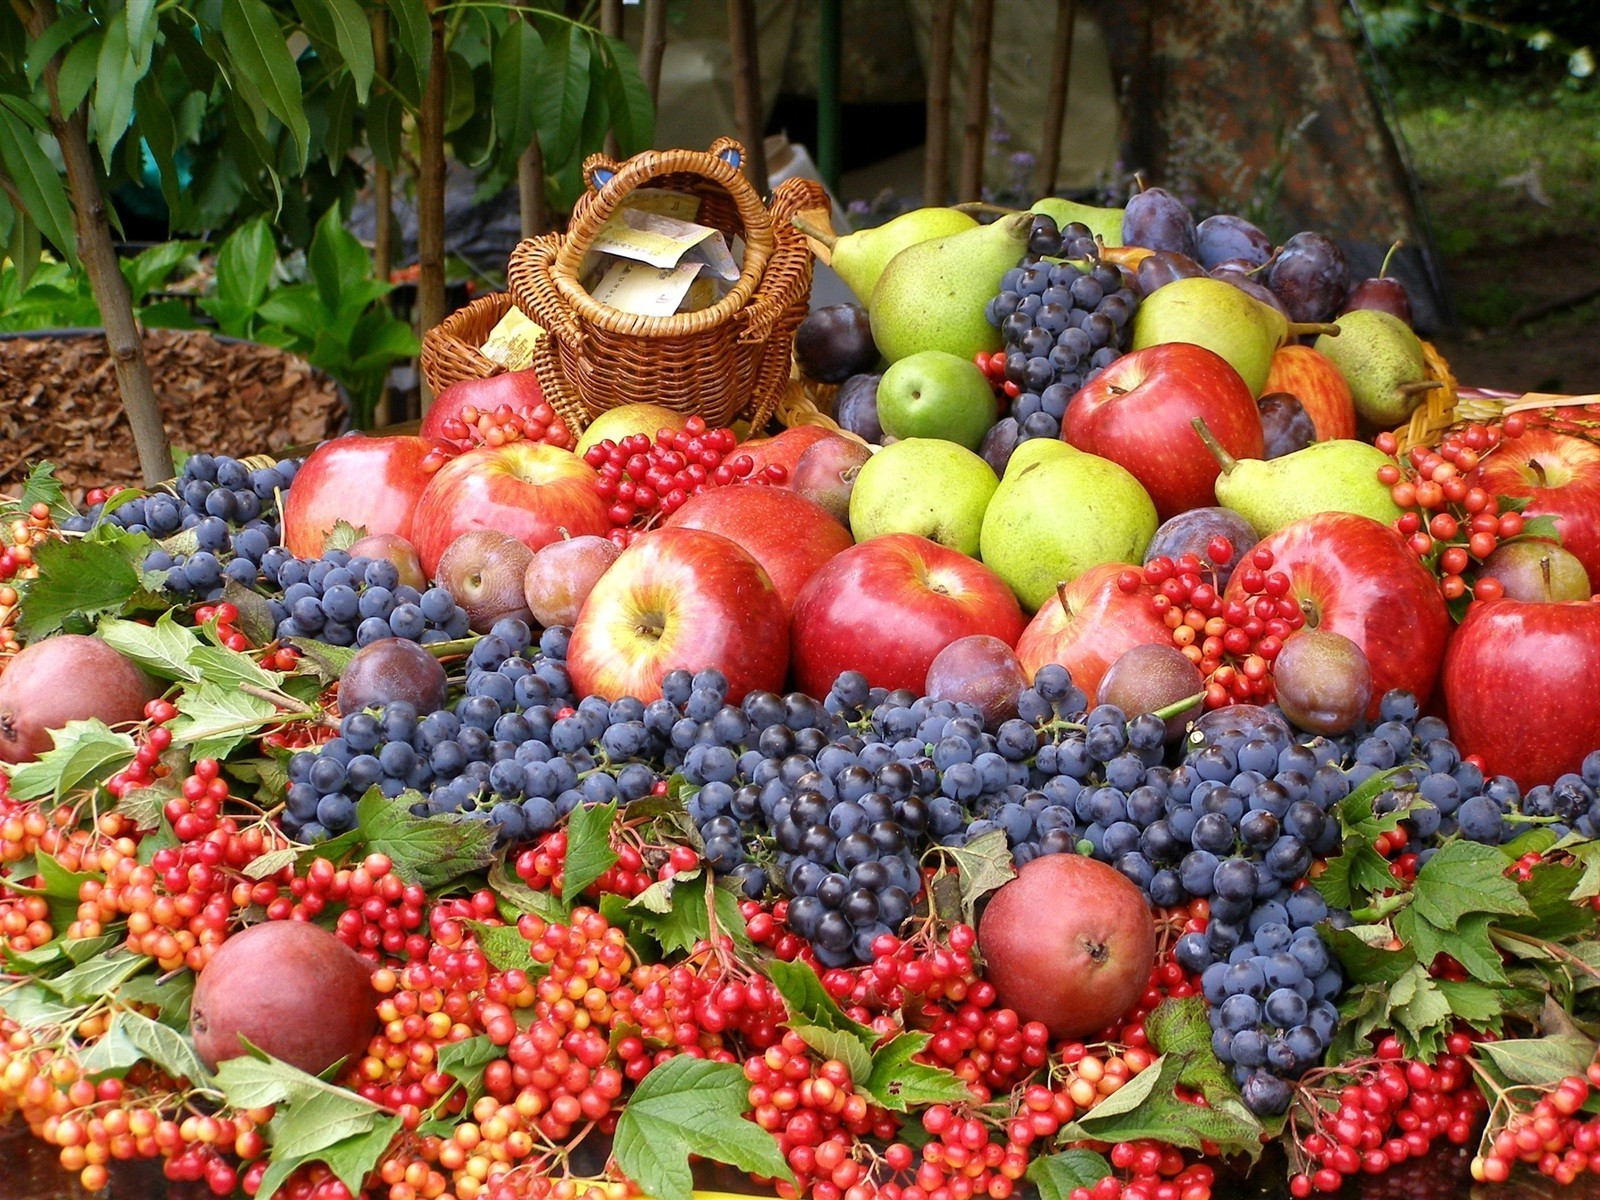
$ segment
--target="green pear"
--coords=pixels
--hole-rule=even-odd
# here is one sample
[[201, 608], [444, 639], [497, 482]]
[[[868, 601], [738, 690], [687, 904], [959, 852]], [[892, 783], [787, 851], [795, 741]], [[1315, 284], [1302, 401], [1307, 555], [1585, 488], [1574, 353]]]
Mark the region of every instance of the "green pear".
[[988, 463], [967, 448], [942, 439], [912, 437], [884, 447], [860, 467], [849, 502], [849, 524], [857, 542], [892, 533], [913, 533], [970, 556], [976, 556], [985, 510], [999, 483]]
[[1281, 313], [1222, 280], [1202, 276], [1178, 279], [1157, 289], [1141, 303], [1135, 315], [1131, 350], [1179, 341], [1199, 345], [1218, 354], [1235, 368], [1255, 396], [1259, 396], [1266, 383], [1273, 354], [1293, 337], [1312, 332], [1338, 334], [1332, 325], [1290, 323]]
[[1395, 460], [1367, 442], [1343, 439], [1320, 442], [1271, 460], [1235, 459], [1212, 435], [1202, 419], [1194, 419], [1194, 427], [1223, 468], [1214, 485], [1218, 503], [1241, 514], [1263, 538], [1300, 519], [1324, 512], [1358, 513], [1390, 526], [1403, 513], [1392, 498], [1390, 487], [1379, 480], [1376, 472], [1385, 465], [1395, 466]]
[[930, 349], [897, 361], [884, 374], [877, 389], [879, 423], [885, 433], [897, 438], [942, 438], [976, 451], [996, 418], [997, 411], [993, 389], [986, 375], [972, 360]]
[[1103, 562], [1139, 563], [1158, 526], [1156, 507], [1137, 479], [1120, 465], [1052, 439], [1036, 438], [1018, 445], [984, 517], [980, 545], [982, 560], [1008, 583], [1026, 608], [1034, 610], [1055, 594], [1058, 585]]
[[1026, 248], [1032, 217], [1026, 212], [1013, 214], [986, 225], [921, 242], [897, 253], [882, 272], [869, 305], [873, 338], [881, 353], [891, 363], [925, 350], [941, 350], [969, 360], [980, 352], [993, 352], [1001, 347], [1001, 334], [985, 317], [986, 303], [998, 293], [1002, 275], [1017, 265]]
[[837, 237], [797, 217], [795, 223], [802, 231], [829, 246], [831, 253], [831, 266], [864, 305], [869, 303], [878, 280], [888, 262], [901, 251], [920, 242], [976, 228], [978, 223], [972, 216], [952, 208], [926, 207], [907, 212], [881, 225]]
[[1107, 247], [1123, 246], [1122, 227], [1124, 212], [1123, 208], [1100, 208], [1057, 197], [1047, 197], [1033, 204], [1031, 212], [1050, 216], [1062, 230], [1070, 223], [1077, 222], [1086, 226]]
[[1380, 310], [1364, 309], [1348, 312], [1337, 318], [1338, 337], [1319, 336], [1314, 348], [1334, 362], [1349, 385], [1358, 415], [1373, 424], [1390, 428], [1402, 424], [1423, 400], [1425, 392], [1443, 385], [1428, 379], [1422, 344], [1410, 327], [1394, 315]]

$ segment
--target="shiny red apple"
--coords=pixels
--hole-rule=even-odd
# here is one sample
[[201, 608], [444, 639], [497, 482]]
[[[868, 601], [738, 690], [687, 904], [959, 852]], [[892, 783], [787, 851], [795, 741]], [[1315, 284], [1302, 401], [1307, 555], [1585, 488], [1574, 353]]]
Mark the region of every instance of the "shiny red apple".
[[717, 669], [728, 679], [728, 702], [736, 704], [751, 690], [781, 691], [787, 670], [789, 645], [785, 611], [773, 583], [752, 557], [722, 535], [699, 529], [661, 528], [638, 538], [601, 577], [582, 605], [569, 642], [567, 665], [577, 695], [633, 696], [647, 702], [661, 697], [661, 680], [673, 670]]
[[459, 421], [463, 409], [470, 407], [481, 413], [491, 413], [503, 406], [515, 412], [542, 404], [546, 401], [535, 371], [529, 370], [505, 372], [486, 378], [461, 380], [447, 387], [437, 395], [424, 416], [419, 432], [421, 437], [445, 441], [460, 441], [462, 431], [453, 424]]
[[1145, 644], [1171, 645], [1171, 632], [1149, 603], [1155, 591], [1146, 584], [1130, 594], [1118, 587], [1118, 576], [1129, 569], [1126, 564], [1108, 563], [1093, 567], [1059, 589], [1057, 595], [1040, 607], [1017, 644], [1017, 654], [1030, 679], [1046, 664], [1057, 663], [1067, 669], [1075, 685], [1091, 697], [1095, 695], [1106, 672], [1128, 649]]
[[1024, 627], [1024, 618], [1010, 587], [988, 567], [960, 553], [913, 534], [891, 534], [871, 539], [836, 555], [810, 578], [795, 604], [791, 629], [793, 676], [801, 692], [825, 697], [840, 673], [851, 669], [864, 673], [872, 686], [921, 692], [935, 656], [958, 638], [987, 633], [1012, 646]]
[[307, 457], [294, 479], [282, 508], [284, 545], [297, 557], [319, 558], [329, 533], [341, 520], [369, 535], [392, 534], [411, 540], [418, 501], [432, 477], [422, 465], [432, 446], [424, 438], [404, 436], [378, 437], [350, 434], [323, 443]]
[[1149, 493], [1163, 521], [1187, 510], [1215, 503], [1213, 487], [1221, 467], [1191, 425], [1194, 418], [1202, 418], [1223, 447], [1236, 458], [1261, 458], [1264, 452], [1261, 420], [1253, 395], [1237, 371], [1219, 355], [1200, 346], [1177, 342], [1148, 347], [1115, 360], [1071, 399], [1062, 424], [1062, 439], [1080, 449], [1117, 463], [1134, 475]]
[[1508, 774], [1523, 788], [1552, 783], [1561, 773], [1578, 772], [1587, 753], [1600, 747], [1600, 604], [1589, 600], [1548, 603], [1498, 600], [1474, 602], [1451, 640], [1444, 662], [1442, 685], [1452, 736], [1463, 755], [1479, 755], [1486, 775]]
[[1312, 420], [1318, 441], [1355, 438], [1357, 433], [1356, 416], [1352, 393], [1342, 374], [1332, 361], [1309, 346], [1291, 344], [1279, 348], [1273, 356], [1263, 394], [1282, 392], [1295, 396]]
[[610, 528], [605, 503], [596, 490], [596, 473], [573, 453], [540, 443], [519, 441], [496, 448], [480, 447], [456, 457], [439, 469], [417, 503], [412, 539], [425, 570], [432, 577], [446, 548], [463, 533], [484, 527], [509, 533], [533, 550], [564, 536], [605, 535]]
[[692, 498], [668, 518], [666, 526], [702, 529], [723, 535], [748, 552], [769, 575], [783, 605], [786, 617], [791, 615], [800, 590], [825, 562], [854, 544], [850, 532], [820, 506], [788, 488], [756, 485], [736, 485], [710, 489]]
[[[1255, 549], [1273, 554], [1272, 570], [1289, 576], [1288, 595], [1305, 616], [1305, 628], [1329, 630], [1349, 638], [1365, 653], [1371, 672], [1372, 686], [1369, 716], [1375, 716], [1383, 694], [1396, 688], [1409, 691], [1425, 706], [1432, 694], [1452, 624], [1436, 580], [1394, 530], [1364, 515], [1328, 512], [1301, 519], [1261, 540]], [[1225, 600], [1246, 602], [1240, 575], [1236, 573], [1225, 592]]]
[[1526, 520], [1546, 514], [1554, 519], [1562, 546], [1581, 561], [1591, 581], [1600, 580], [1600, 447], [1588, 440], [1542, 428], [1530, 428], [1518, 437], [1505, 439], [1468, 475], [1468, 483], [1483, 488], [1490, 495], [1529, 499], [1521, 513]]
[[792, 480], [800, 457], [811, 445], [826, 438], [839, 436], [834, 429], [820, 425], [798, 425], [771, 437], [755, 439], [740, 444], [729, 458], [748, 453], [754, 464], [753, 475], [772, 465], [783, 467], [784, 476], [778, 483], [785, 484]]

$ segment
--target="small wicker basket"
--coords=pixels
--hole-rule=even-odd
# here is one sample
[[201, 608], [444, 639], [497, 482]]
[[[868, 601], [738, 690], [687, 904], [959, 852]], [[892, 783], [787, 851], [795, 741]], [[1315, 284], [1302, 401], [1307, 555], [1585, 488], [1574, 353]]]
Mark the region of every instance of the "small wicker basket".
[[[754, 431], [763, 428], [788, 386], [794, 332], [807, 311], [813, 259], [807, 239], [790, 224], [793, 214], [827, 203], [820, 184], [793, 178], [778, 187], [768, 208], [738, 169], [744, 152], [737, 142], [720, 138], [708, 152], [673, 150], [644, 152], [619, 166], [599, 155], [584, 163], [591, 191], [579, 199], [566, 234], [527, 239], [513, 252], [507, 273], [513, 299], [544, 331], [533, 361], [545, 395], [574, 431], [580, 431], [599, 413], [630, 403], [647, 402], [703, 416], [710, 425], [728, 425], [743, 416]], [[631, 192], [645, 185], [692, 193], [702, 200], [697, 220], [745, 243], [740, 279], [719, 303], [700, 311], [656, 317], [629, 314], [600, 304], [583, 289], [578, 277], [597, 234]]]
[[510, 293], [495, 293], [481, 297], [455, 312], [424, 334], [420, 358], [422, 373], [432, 393], [437, 395], [450, 385], [464, 380], [488, 378], [504, 372], [505, 368], [482, 354], [480, 349], [492, 331], [513, 305]]

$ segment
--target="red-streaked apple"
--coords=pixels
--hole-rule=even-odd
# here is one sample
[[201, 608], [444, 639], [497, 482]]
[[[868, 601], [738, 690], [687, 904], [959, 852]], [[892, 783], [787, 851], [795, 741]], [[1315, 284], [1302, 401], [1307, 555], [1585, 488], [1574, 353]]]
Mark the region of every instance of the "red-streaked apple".
[[422, 464], [433, 445], [419, 437], [371, 437], [353, 433], [325, 442], [309, 455], [297, 473], [283, 504], [283, 543], [296, 557], [319, 558], [335, 525], [342, 521], [367, 534], [394, 534], [411, 540], [418, 501], [432, 478]]
[[1600, 447], [1592, 441], [1534, 426], [1516, 438], [1505, 438], [1467, 477], [1468, 484], [1480, 487], [1490, 495], [1528, 499], [1520, 513], [1526, 521], [1538, 516], [1553, 517], [1563, 547], [1582, 563], [1591, 583], [1600, 579]]
[[1142, 644], [1171, 644], [1171, 632], [1149, 603], [1155, 589], [1142, 583], [1135, 592], [1125, 592], [1118, 586], [1118, 577], [1129, 568], [1123, 564], [1109, 563], [1096, 566], [1059, 588], [1056, 596], [1042, 604], [1017, 643], [1018, 658], [1031, 679], [1043, 665], [1054, 662], [1066, 668], [1076, 686], [1088, 696], [1095, 695], [1108, 668], [1127, 651]]
[[1309, 346], [1292, 344], [1279, 347], [1271, 361], [1263, 393], [1282, 392], [1295, 396], [1312, 419], [1319, 441], [1354, 438], [1357, 432], [1355, 408], [1351, 391], [1342, 374], [1332, 361]]

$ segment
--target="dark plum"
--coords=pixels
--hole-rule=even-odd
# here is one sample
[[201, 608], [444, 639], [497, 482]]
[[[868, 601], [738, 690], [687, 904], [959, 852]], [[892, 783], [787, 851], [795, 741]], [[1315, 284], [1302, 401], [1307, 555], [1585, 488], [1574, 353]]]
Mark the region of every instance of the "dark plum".
[[1225, 260], [1243, 260], [1253, 267], [1265, 264], [1271, 256], [1273, 248], [1272, 240], [1251, 222], [1233, 214], [1218, 214], [1207, 218], [1196, 227], [1195, 238], [1198, 261], [1209, 270]]
[[1258, 539], [1253, 527], [1236, 511], [1221, 507], [1203, 507], [1177, 514], [1159, 527], [1146, 550], [1144, 562], [1148, 562], [1157, 557], [1175, 558], [1191, 553], [1208, 563], [1207, 547], [1215, 537], [1225, 537], [1232, 543], [1235, 553], [1228, 564], [1211, 564], [1217, 571], [1217, 585], [1219, 589], [1225, 588], [1235, 566], [1254, 546]]
[[[1097, 705], [1113, 705], [1130, 718], [1146, 713], [1158, 712], [1204, 691], [1204, 682], [1198, 669], [1174, 644], [1148, 643], [1127, 649], [1115, 660], [1102, 678], [1095, 699]], [[1180, 738], [1191, 720], [1200, 714], [1200, 703], [1196, 701], [1195, 705], [1166, 719], [1166, 737], [1170, 741]]]
[[1196, 228], [1193, 216], [1183, 202], [1162, 188], [1146, 188], [1129, 199], [1124, 211], [1122, 235], [1124, 244], [1158, 250], [1174, 251], [1193, 259], [1196, 254]]
[[1265, 460], [1275, 459], [1305, 448], [1316, 440], [1316, 426], [1297, 397], [1285, 392], [1273, 392], [1262, 395], [1257, 401], [1263, 427]]
[[1136, 269], [1137, 286], [1141, 295], [1147, 297], [1166, 284], [1181, 278], [1196, 277], [1207, 274], [1200, 264], [1182, 253], [1167, 251], [1158, 251], [1142, 258]]
[[1330, 630], [1304, 629], [1287, 638], [1273, 667], [1277, 704], [1296, 725], [1314, 734], [1337, 735], [1354, 728], [1364, 717], [1371, 699], [1372, 675], [1369, 662], [1361, 647], [1350, 639]]
[[340, 713], [347, 714], [400, 701], [411, 704], [420, 715], [443, 708], [447, 695], [447, 676], [438, 659], [417, 643], [401, 638], [386, 638], [374, 642], [357, 652], [341, 673], [339, 688]]
[[881, 443], [884, 435], [878, 418], [877, 391], [881, 374], [862, 373], [851, 376], [841, 384], [834, 398], [834, 418], [842, 428], [871, 443]]
[[987, 432], [978, 452], [998, 476], [1003, 476], [1011, 455], [1022, 438], [1019, 422], [1013, 417], [1008, 416], [1000, 420]]
[[816, 309], [808, 314], [795, 332], [794, 357], [805, 375], [825, 383], [841, 383], [853, 375], [871, 370], [878, 363], [879, 353], [872, 336], [867, 310], [857, 304], [839, 304]]
[[1333, 240], [1318, 232], [1306, 231], [1295, 234], [1280, 249], [1265, 273], [1267, 286], [1282, 300], [1291, 320], [1304, 323], [1326, 322], [1336, 315], [1349, 290], [1349, 274], [1344, 254]]

